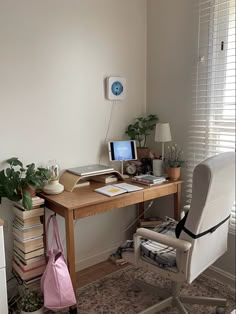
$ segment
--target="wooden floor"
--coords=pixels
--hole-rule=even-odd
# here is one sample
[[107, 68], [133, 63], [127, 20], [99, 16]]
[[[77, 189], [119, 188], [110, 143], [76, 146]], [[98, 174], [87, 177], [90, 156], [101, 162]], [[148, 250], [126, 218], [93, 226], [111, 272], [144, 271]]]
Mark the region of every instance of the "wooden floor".
[[80, 288], [92, 282], [102, 278], [114, 272], [126, 267], [130, 264], [126, 264], [122, 266], [118, 266], [109, 260], [106, 261], [102, 262], [90, 267], [78, 272], [77, 273], [77, 288]]

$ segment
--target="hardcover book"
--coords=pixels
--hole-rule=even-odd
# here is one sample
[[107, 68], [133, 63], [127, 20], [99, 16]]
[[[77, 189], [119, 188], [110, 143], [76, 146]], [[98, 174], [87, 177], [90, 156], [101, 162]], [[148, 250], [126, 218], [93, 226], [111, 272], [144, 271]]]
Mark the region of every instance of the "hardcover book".
[[109, 183], [118, 181], [118, 179], [116, 175], [114, 174], [106, 174], [108, 175], [103, 174], [105, 175], [100, 175], [92, 177], [92, 180], [99, 182], [105, 183]]
[[14, 242], [14, 246], [18, 248], [25, 253], [28, 253], [32, 251], [37, 249], [42, 248], [44, 247], [43, 238], [44, 237], [37, 238], [29, 241], [23, 242], [20, 241], [20, 239], [15, 237]]
[[41, 267], [46, 265], [46, 263], [45, 258], [43, 258], [39, 260], [29, 264], [26, 264], [19, 258], [18, 257], [16, 254], [14, 257], [14, 260], [19, 267], [24, 271], [29, 271], [38, 267]]
[[13, 260], [13, 270], [20, 276], [22, 280], [25, 280], [37, 277], [37, 276], [42, 275], [46, 267], [46, 265], [40, 266], [30, 270], [26, 271], [25, 271], [17, 264], [15, 260]]
[[164, 177], [159, 176], [161, 177], [159, 177], [151, 175], [138, 175], [140, 176], [135, 176], [132, 178], [138, 181], [145, 181], [151, 183], [156, 183], [165, 181], [167, 179]]
[[30, 210], [26, 211], [19, 208], [18, 209], [16, 202], [14, 207], [13, 205], [13, 211], [17, 217], [18, 217], [22, 220], [34, 217], [36, 217], [44, 215], [44, 207], [40, 207], [33, 210]]
[[29, 219], [21, 219], [20, 217], [16, 216], [14, 222], [15, 223], [23, 228], [25, 228], [33, 226], [39, 225], [43, 224], [41, 222], [40, 216], [28, 218]]
[[32, 250], [26, 253], [16, 246], [14, 246], [14, 254], [15, 252], [19, 255], [23, 258], [23, 259], [28, 260], [32, 258], [42, 256], [44, 253], [44, 249], [42, 246], [41, 248]]
[[12, 227], [13, 233], [13, 234], [17, 236], [17, 237], [23, 241], [31, 239], [42, 236], [43, 234], [43, 225], [36, 226], [31, 228], [22, 228], [17, 225], [18, 224], [13, 223], [13, 229]]
[[132, 179], [133, 182], [135, 182], [146, 185], [151, 186], [153, 185], [162, 183], [166, 181], [166, 178], [164, 177], [157, 177], [150, 175], [142, 175], [138, 176], [134, 176]]
[[27, 259], [25, 259], [15, 251], [14, 252], [14, 256], [19, 260], [20, 260], [23, 265], [28, 265], [32, 264], [36, 262], [45, 261], [45, 255], [41, 255], [37, 256]]

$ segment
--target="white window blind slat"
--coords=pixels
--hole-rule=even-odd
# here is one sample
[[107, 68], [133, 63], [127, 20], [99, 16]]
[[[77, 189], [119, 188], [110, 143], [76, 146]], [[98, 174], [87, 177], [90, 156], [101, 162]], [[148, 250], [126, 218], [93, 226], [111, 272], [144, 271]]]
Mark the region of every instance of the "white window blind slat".
[[[194, 167], [203, 160], [214, 155], [227, 151], [235, 151], [235, 88], [235, 79], [236, 75], [235, 58], [235, 0], [199, 0], [198, 4], [199, 22], [199, 34], [198, 49], [199, 61], [196, 66], [195, 73], [193, 77], [193, 112], [189, 134], [188, 165], [186, 173], [186, 192], [189, 202], [192, 196], [192, 175]], [[230, 222], [231, 226], [236, 227], [236, 210], [234, 203]]]

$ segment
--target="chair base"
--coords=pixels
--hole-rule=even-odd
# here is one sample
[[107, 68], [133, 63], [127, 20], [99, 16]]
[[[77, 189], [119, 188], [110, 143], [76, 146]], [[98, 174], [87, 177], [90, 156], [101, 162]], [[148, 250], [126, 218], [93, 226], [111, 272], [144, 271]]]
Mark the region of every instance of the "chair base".
[[216, 309], [216, 313], [225, 313], [226, 302], [227, 303], [226, 299], [216, 298], [203, 297], [185, 296], [180, 295], [180, 284], [174, 284], [172, 292], [172, 296], [166, 297], [168, 291], [159, 288], [155, 286], [136, 280], [135, 283], [144, 290], [156, 295], [160, 297], [165, 297], [165, 299], [154, 305], [146, 309], [138, 314], [155, 314], [169, 306], [176, 306], [181, 314], [187, 314], [189, 313], [186, 309], [183, 303], [195, 304], [215, 306], [219, 308]]

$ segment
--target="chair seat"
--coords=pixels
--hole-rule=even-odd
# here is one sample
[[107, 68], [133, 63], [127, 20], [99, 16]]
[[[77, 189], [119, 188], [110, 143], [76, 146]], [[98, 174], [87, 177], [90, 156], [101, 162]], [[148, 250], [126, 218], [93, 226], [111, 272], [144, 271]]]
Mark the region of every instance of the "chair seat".
[[[176, 250], [172, 248], [154, 241], [150, 240], [146, 240], [144, 239], [141, 244], [140, 250], [142, 258], [148, 262], [162, 268], [171, 268], [172, 271], [178, 272], [178, 269], [176, 267]], [[157, 226], [153, 231], [160, 233], [165, 234], [172, 237], [176, 237], [175, 236], [176, 221], [171, 219]], [[127, 240], [121, 247], [122, 257], [129, 260], [130, 258], [129, 254], [122, 252], [128, 252], [133, 251], [133, 241]]]

